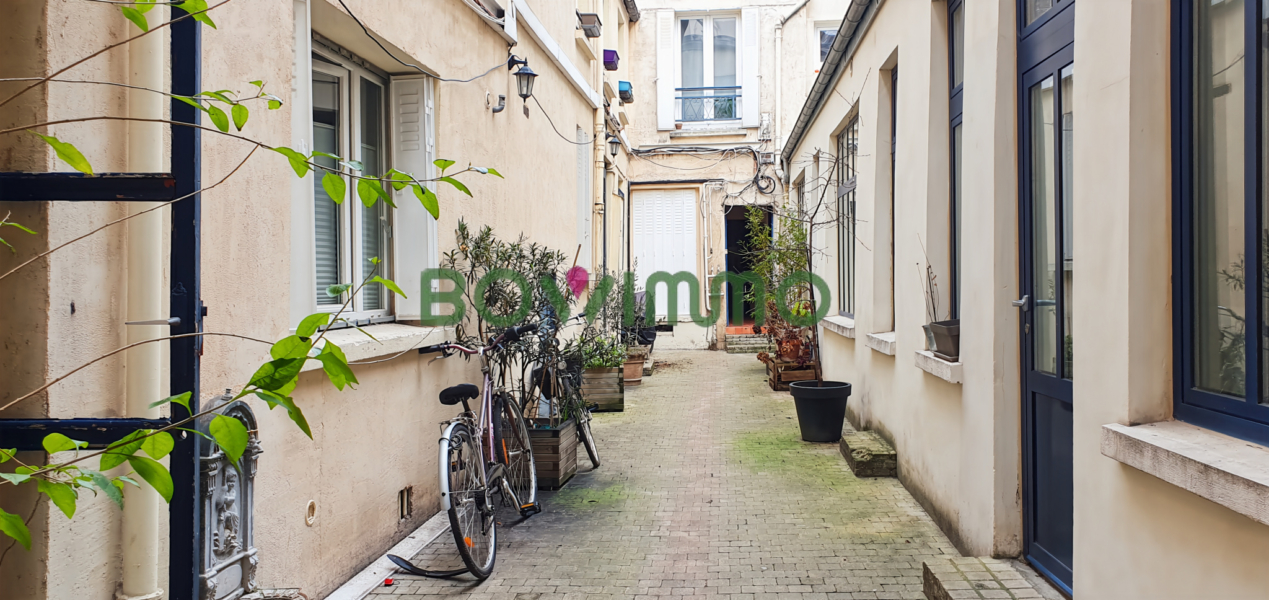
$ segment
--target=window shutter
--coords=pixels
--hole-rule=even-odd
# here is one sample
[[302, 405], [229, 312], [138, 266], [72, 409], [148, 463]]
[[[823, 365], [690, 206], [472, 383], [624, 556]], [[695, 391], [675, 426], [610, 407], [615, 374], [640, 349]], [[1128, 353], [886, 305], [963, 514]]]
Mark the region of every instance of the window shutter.
[[760, 126], [761, 116], [760, 93], [760, 60], [759, 56], [760, 32], [759, 26], [760, 10], [756, 8], [744, 8], [742, 12], [743, 49], [741, 55], [742, 107], [742, 126], [747, 128]]
[[657, 96], [657, 130], [673, 130], [675, 122], [675, 102], [674, 98], [676, 85], [675, 45], [677, 41], [674, 10], [662, 10], [657, 13]]
[[[421, 271], [437, 264], [437, 224], [408, 186], [400, 191], [391, 192], [398, 207], [394, 212], [393, 240], [395, 264], [394, 279], [409, 298], [394, 296], [397, 318], [401, 320], [416, 320], [420, 318]], [[391, 83], [393, 167], [422, 179], [433, 176], [433, 155], [434, 143], [432, 123], [433, 103], [431, 89], [432, 83], [426, 76], [394, 77]]]

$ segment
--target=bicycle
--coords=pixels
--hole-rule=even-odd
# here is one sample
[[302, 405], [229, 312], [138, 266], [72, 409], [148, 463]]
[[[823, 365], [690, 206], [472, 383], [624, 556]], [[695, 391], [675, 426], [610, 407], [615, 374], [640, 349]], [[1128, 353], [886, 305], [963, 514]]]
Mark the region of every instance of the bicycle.
[[[452, 571], [431, 571], [419, 568], [403, 558], [393, 555], [387, 556], [401, 569], [414, 575], [445, 578], [468, 573], [483, 581], [492, 573], [496, 555], [496, 517], [492, 496], [495, 491], [501, 492], [503, 503], [514, 507], [526, 518], [542, 511], [536, 500], [537, 480], [528, 430], [519, 406], [504, 389], [494, 387], [490, 356], [505, 345], [518, 341], [523, 335], [536, 332], [538, 325], [532, 324], [508, 329], [481, 348], [474, 349], [450, 342], [419, 348], [419, 354], [440, 353], [446, 358], [455, 352], [478, 356], [482, 359], [483, 389], [471, 384], [461, 384], [447, 388], [440, 393], [440, 403], [451, 406], [461, 403], [464, 409], [459, 416], [443, 423], [444, 429], [439, 443], [440, 465], [439, 473], [442, 509], [448, 513], [452, 534], [466, 568]], [[481, 399], [479, 414], [472, 411], [469, 400]]]
[[556, 332], [571, 322], [584, 319], [586, 314], [580, 314], [557, 326], [554, 316], [545, 316], [539, 329], [542, 352], [540, 359], [541, 366], [533, 372], [534, 388], [524, 399], [523, 410], [529, 410], [537, 391], [541, 391], [546, 398], [550, 400], [560, 419], [576, 418], [578, 436], [594, 468], [599, 468], [601, 461], [591, 428], [592, 414], [581, 393], [581, 378], [584, 359], [580, 356], [566, 356], [560, 349]]

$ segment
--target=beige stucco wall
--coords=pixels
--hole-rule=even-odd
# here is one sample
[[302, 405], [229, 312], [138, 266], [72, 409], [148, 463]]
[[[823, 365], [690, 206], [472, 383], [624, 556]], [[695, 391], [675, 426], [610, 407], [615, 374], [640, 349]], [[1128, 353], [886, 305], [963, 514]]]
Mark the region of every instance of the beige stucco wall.
[[[922, 235], [942, 281], [936, 229], [946, 230], [947, 120], [944, 3], [887, 1], [797, 152], [799, 159], [832, 147], [831, 140], [858, 96], [861, 127], [859, 202], [859, 308], [855, 321], [857, 340], [824, 333], [825, 376], [854, 382], [850, 418], [892, 439], [899, 453], [901, 478], [965, 554], [1016, 556], [1022, 549], [1017, 311], [1007, 303], [1018, 297], [1017, 254], [1016, 14], [1013, 0], [966, 4], [964, 239], [962, 334], [963, 385], [948, 384], [914, 367], [912, 353], [921, 347], [922, 289], [912, 266], [923, 257], [915, 236]], [[1075, 330], [1074, 488], [1075, 591], [1079, 598], [1262, 598], [1267, 581], [1259, 559], [1269, 544], [1269, 528], [1100, 454], [1100, 427], [1107, 423], [1136, 424], [1170, 418], [1172, 399], [1170, 85], [1170, 16], [1149, 2], [1081, 3], [1075, 15], [1075, 102], [1079, 126], [1075, 139]], [[888, 60], [897, 53], [900, 69], [895, 308], [899, 348], [894, 359], [865, 347], [863, 336], [878, 329], [878, 285], [889, 286], [874, 254], [883, 237], [875, 210], [886, 207], [886, 136], [877, 134], [878, 122], [887, 119]], [[823, 276], [835, 281], [836, 238], [820, 237], [829, 256]]]
[[[474, 362], [438, 361], [408, 353], [392, 362], [356, 367], [359, 388], [338, 393], [318, 370], [304, 373], [294, 395], [313, 425], [314, 440], [306, 439], [283, 412], [256, 405], [263, 447], [255, 501], [262, 587], [299, 587], [312, 598], [328, 593], [432, 515], [438, 507], [435, 448], [439, 422], [454, 413], [435, 400], [442, 387], [479, 378]], [[436, 156], [498, 169], [507, 179], [463, 175], [475, 198], [440, 188], [439, 249], [450, 250], [459, 217], [475, 228], [488, 224], [506, 239], [520, 234], [571, 254], [577, 245], [577, 147], [557, 136], [541, 109], [530, 101], [526, 117], [510, 71], [499, 69], [470, 84], [436, 83]], [[125, 226], [85, 240], [0, 284], [6, 309], [0, 312], [1, 399], [15, 397], [105, 351], [123, 345]], [[203, 195], [203, 299], [209, 310], [205, 329], [279, 340], [295, 325], [289, 307], [292, 218], [289, 191], [295, 176], [281, 156], [259, 151], [228, 183]], [[261, 79], [287, 103], [281, 111], [254, 109], [245, 133], [273, 146], [292, 144], [293, 79], [295, 4], [290, 0], [232, 3], [214, 12], [219, 29], [204, 28], [203, 86], [207, 89], [245, 89], [249, 80]], [[120, 512], [106, 499], [84, 496], [74, 522], [40, 507], [32, 526], [38, 542], [31, 553], [15, 549], [0, 567], [0, 586], [18, 585], [22, 598], [111, 598], [119, 575]], [[507, 59], [507, 43], [459, 0], [420, 5], [412, 1], [345, 0], [371, 30], [431, 72], [447, 78], [469, 78]], [[23, 49], [0, 58], [0, 77], [42, 73], [119, 39], [132, 28], [112, 6], [24, 0], [0, 8], [8, 24], [7, 47]], [[2, 416], [118, 416], [122, 410], [122, 360], [107, 360]], [[527, 58], [539, 74], [534, 93], [564, 135], [574, 141], [577, 126], [592, 134], [596, 113], [531, 37], [522, 22], [515, 54]], [[54, 204], [16, 207], [13, 219], [36, 228], [42, 236], [12, 237], [20, 259], [125, 213], [123, 206]], [[125, 96], [106, 87], [92, 92], [56, 85], [1, 113], [5, 123], [24, 124], [43, 117], [121, 112]], [[228, 388], [239, 389], [267, 354], [267, 347], [236, 339], [210, 338], [202, 358], [203, 401]], [[124, 171], [121, 124], [62, 125], [53, 132], [78, 146], [99, 171]], [[409, 72], [380, 54], [331, 1], [312, 0], [314, 29], [396, 75]], [[574, 6], [533, 1], [536, 15], [596, 90], [598, 70], [583, 62], [573, 40]], [[203, 139], [203, 184], [218, 181], [241, 161], [251, 146], [205, 132]], [[0, 142], [0, 160], [6, 170], [66, 170], [27, 138], [8, 136]], [[71, 73], [84, 78], [126, 82], [127, 53], [115, 50]], [[398, 521], [396, 492], [409, 485], [414, 489], [414, 516]], [[507, 110], [495, 115], [486, 108], [486, 93], [508, 95]], [[15, 497], [6, 485], [0, 502], [29, 511], [29, 496]], [[308, 502], [317, 502], [317, 521], [310, 527], [304, 522]], [[418, 282], [402, 274], [397, 277], [408, 294], [418, 290]], [[6, 270], [18, 260], [2, 252], [0, 267]], [[441, 342], [445, 332], [437, 330], [427, 343]]]

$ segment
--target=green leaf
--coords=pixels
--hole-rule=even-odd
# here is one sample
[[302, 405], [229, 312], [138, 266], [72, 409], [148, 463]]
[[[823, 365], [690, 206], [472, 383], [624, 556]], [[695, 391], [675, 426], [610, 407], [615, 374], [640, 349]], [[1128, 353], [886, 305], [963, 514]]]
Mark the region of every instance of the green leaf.
[[237, 464], [247, 446], [249, 437], [248, 431], [241, 421], [224, 415], [217, 415], [210, 424], [209, 429], [211, 434], [233, 464]]
[[470, 197], [473, 195], [468, 188], [462, 183], [457, 180], [447, 176], [439, 178], [439, 180], [450, 184], [461, 192], [464, 193]]
[[249, 110], [244, 104], [234, 104], [231, 111], [235, 128], [239, 131], [241, 131], [247, 122], [249, 117]]
[[206, 11], [208, 7], [206, 0], [187, 0], [175, 6], [184, 10], [188, 13], [192, 13], [194, 21], [202, 22], [215, 29], [216, 25], [206, 13], [201, 11]]
[[429, 189], [419, 184], [415, 184], [414, 191], [416, 196], [424, 207], [435, 219], [439, 219], [439, 204], [437, 196]]
[[149, 430], [138, 430], [129, 434], [115, 444], [105, 453], [101, 455], [99, 469], [104, 472], [124, 463], [134, 453], [141, 449], [143, 442], [140, 438], [147, 434]]
[[264, 86], [264, 82], [261, 80], [255, 80], [248, 83], [262, 90]]
[[219, 100], [228, 105], [233, 105], [236, 103], [224, 94], [229, 90], [223, 91], [207, 91], [201, 92], [197, 95], [213, 98]]
[[52, 433], [45, 437], [42, 443], [44, 448], [49, 454], [82, 448], [88, 446], [87, 442], [83, 442], [75, 441], [60, 433]]
[[175, 403], [185, 408], [187, 412], [192, 414], [193, 412], [190, 408], [189, 401], [191, 397], [191, 392], [185, 392], [185, 393], [160, 400], [150, 404], [150, 408], [154, 408], [160, 406], [170, 403]]
[[275, 359], [292, 358], [302, 358], [307, 355], [310, 345], [305, 337], [297, 335], [293, 335], [282, 339], [273, 345], [270, 351], [271, 356]]
[[285, 147], [277, 147], [271, 149], [287, 157], [293, 169], [299, 177], [304, 178], [311, 168], [306, 156], [292, 149]]
[[65, 514], [68, 519], [72, 519], [76, 510], [76, 506], [77, 494], [73, 487], [65, 483], [60, 483], [41, 480], [37, 483], [39, 492], [47, 495], [60, 510]]
[[219, 131], [227, 133], [229, 130], [229, 117], [224, 111], [215, 105], [208, 106], [208, 113], [213, 123]]
[[322, 184], [323, 188], [329, 197], [337, 204], [342, 204], [346, 198], [346, 182], [341, 176], [331, 171], [327, 171], [322, 178]]
[[506, 179], [495, 169], [493, 168], [487, 168], [487, 174], [494, 175], [500, 178]]
[[153, 459], [158, 460], [168, 455], [174, 448], [174, 438], [166, 431], [156, 433], [145, 439], [142, 445], [142, 450]]
[[300, 323], [296, 330], [297, 335], [303, 338], [309, 338], [313, 336], [319, 328], [328, 324], [331, 316], [329, 313], [315, 313], [304, 318]]
[[311, 439], [313, 438], [310, 426], [302, 412], [291, 397], [270, 392], [257, 392], [256, 395], [268, 404], [271, 410], [277, 406], [283, 406], [287, 411], [289, 416], [304, 433]]
[[358, 171], [364, 171], [364, 165], [361, 161], [353, 160], [349, 160], [344, 162], [351, 168]]
[[305, 358], [285, 358], [274, 360], [262, 365], [252, 378], [249, 385], [261, 389], [273, 391], [280, 389], [298, 376], [305, 362]]
[[12, 538], [22, 545], [28, 552], [31, 548], [31, 539], [29, 530], [21, 517], [4, 511], [0, 508], [0, 531]]
[[275, 110], [280, 109], [283, 105], [281, 99], [274, 95], [270, 94], [266, 94], [261, 97], [268, 101], [268, 106], [269, 110]]
[[172, 498], [174, 487], [170, 472], [157, 461], [141, 456], [133, 456], [128, 459], [129, 465], [146, 481], [169, 503]]
[[325, 293], [330, 297], [337, 298], [352, 288], [352, 284], [340, 284], [328, 286]]
[[39, 137], [51, 146], [55, 151], [59, 158], [78, 171], [89, 175], [93, 175], [93, 170], [90, 163], [76, 147], [69, 143], [60, 141], [57, 137], [43, 135], [33, 131], [29, 132]]
[[140, 487], [139, 483], [135, 480], [130, 477], [126, 476], [117, 476], [114, 481], [118, 481], [133, 485], [135, 487]]
[[329, 158], [337, 162], [341, 162], [344, 160], [339, 156], [333, 154], [321, 151], [316, 151], [311, 152], [311, 157], [317, 157], [319, 156]]
[[89, 487], [104, 493], [121, 508], [123, 507], [124, 499], [121, 491], [112, 483], [110, 479], [100, 472], [88, 469], [84, 469], [85, 477], [79, 478]]
[[317, 358], [323, 363], [323, 368], [331, 382], [338, 389], [342, 391], [346, 385], [359, 383], [349, 365], [345, 355], [337, 345], [326, 339], [325, 349]]
[[124, 6], [119, 8], [124, 16], [144, 32], [148, 32], [149, 30], [148, 22], [142, 11], [136, 8]]
[[200, 101], [194, 98], [180, 95], [172, 95], [172, 98], [186, 103], [204, 112], [208, 111], [207, 107], [203, 105]]
[[12, 449], [0, 449], [0, 464], [4, 463], [11, 459], [16, 457], [16, 448]]
[[390, 171], [390, 176], [392, 180], [391, 185], [395, 191], [402, 191], [413, 179], [412, 177], [394, 169]]
[[366, 207], [372, 207], [379, 198], [389, 200], [387, 192], [382, 187], [379, 181], [370, 179], [359, 179], [357, 185], [358, 196]]
[[38, 235], [36, 231], [29, 229], [29, 228], [18, 223], [5, 221], [4, 222], [0, 222], [0, 226], [11, 226], [16, 228], [29, 234]]
[[454, 164], [455, 164], [455, 161], [446, 159], [438, 159], [434, 161], [434, 165], [443, 171]]
[[408, 297], [395, 282], [378, 276], [375, 276], [369, 281], [382, 284], [390, 290], [404, 298], [408, 298]]
[[152, 10], [155, 6], [155, 0], [135, 0], [134, 4], [137, 6], [138, 11], [144, 14]]
[[15, 485], [23, 483], [30, 479], [30, 475], [23, 473], [0, 473], [0, 477]]
[[370, 333], [363, 328], [355, 326], [353, 327], [377, 343], [380, 341]]

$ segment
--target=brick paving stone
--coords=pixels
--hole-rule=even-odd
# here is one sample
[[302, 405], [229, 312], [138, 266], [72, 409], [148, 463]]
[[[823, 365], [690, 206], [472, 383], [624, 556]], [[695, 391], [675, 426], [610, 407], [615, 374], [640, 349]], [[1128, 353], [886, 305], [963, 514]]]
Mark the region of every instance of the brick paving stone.
[[[560, 491], [539, 493], [545, 512], [524, 521], [509, 513], [501, 521], [496, 565], [492, 577], [480, 584], [465, 576], [445, 581], [398, 575], [399, 587], [375, 589], [369, 600], [418, 600], [445, 597], [539, 600], [600, 598], [849, 599], [921, 599], [922, 562], [936, 557], [957, 556], [951, 544], [895, 478], [855, 478], [835, 445], [801, 442], [791, 396], [768, 389], [762, 364], [751, 355], [660, 350], [656, 374], [626, 392], [624, 413], [596, 413], [593, 428], [604, 463], [594, 470], [582, 455], [577, 476]], [[437, 571], [463, 566], [447, 531], [412, 558], [415, 564]]]

